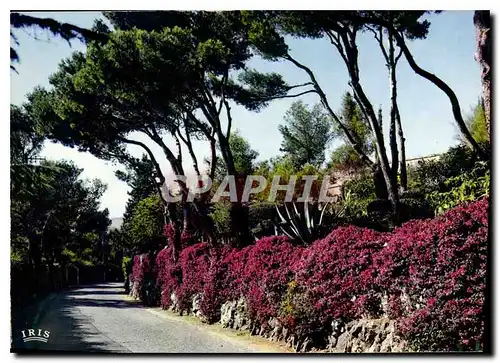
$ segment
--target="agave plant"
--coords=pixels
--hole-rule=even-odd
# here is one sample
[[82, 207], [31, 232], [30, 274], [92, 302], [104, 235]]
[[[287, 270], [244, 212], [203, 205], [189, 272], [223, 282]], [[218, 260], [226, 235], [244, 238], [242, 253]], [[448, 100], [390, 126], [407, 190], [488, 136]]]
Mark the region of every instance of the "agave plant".
[[276, 208], [279, 220], [275, 224], [275, 234], [283, 234], [295, 241], [306, 245], [321, 237], [324, 232], [333, 226], [344, 213], [344, 206], [325, 215], [329, 202], [322, 205], [316, 203], [312, 204], [307, 202], [299, 203], [293, 202], [290, 207], [288, 203], [284, 204], [282, 212], [277, 205]]

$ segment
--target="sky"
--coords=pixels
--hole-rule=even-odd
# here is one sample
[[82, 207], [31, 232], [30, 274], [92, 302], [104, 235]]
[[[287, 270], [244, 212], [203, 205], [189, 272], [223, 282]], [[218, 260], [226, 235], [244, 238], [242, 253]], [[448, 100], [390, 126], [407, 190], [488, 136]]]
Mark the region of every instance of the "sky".
[[[467, 115], [480, 96], [481, 88], [479, 67], [474, 59], [475, 37], [472, 19], [473, 11], [448, 11], [440, 14], [427, 16], [431, 24], [427, 39], [408, 42], [409, 47], [418, 65], [424, 69], [437, 75], [453, 89], [459, 99], [463, 113]], [[445, 94], [435, 86], [412, 71], [403, 56], [398, 67], [398, 101], [406, 142], [407, 158], [425, 156], [446, 151], [450, 146], [456, 144], [458, 131], [454, 121], [449, 101]], [[77, 41], [67, 42], [61, 39], [50, 37], [44, 30], [15, 30], [19, 44], [16, 48], [21, 60], [16, 66], [17, 73], [11, 71], [11, 103], [18, 105], [23, 103], [27, 94], [37, 85], [49, 87], [48, 77], [55, 72], [60, 61], [70, 56], [73, 51], [85, 51], [85, 46]], [[312, 69], [325, 92], [333, 109], [339, 109], [342, 96], [348, 89], [348, 75], [342, 60], [333, 47], [325, 40], [288, 39], [292, 56]], [[236, 105], [232, 105], [233, 125], [259, 154], [259, 161], [278, 155], [282, 138], [277, 127], [283, 122], [283, 117], [294, 99], [274, 100], [268, 107], [258, 113], [248, 111]], [[108, 188], [101, 200], [101, 207], [109, 209], [111, 218], [121, 217], [124, 213], [129, 187], [115, 177], [114, 172], [123, 166], [100, 160], [91, 155], [54, 143], [46, 142], [41, 156], [50, 159], [70, 159], [83, 170], [82, 178], [98, 178], [107, 184]], [[358, 37], [360, 80], [364, 89], [375, 109], [382, 107], [384, 120], [389, 120], [389, 82], [384, 60], [377, 43], [369, 32]], [[255, 58], [249, 62], [249, 66], [263, 72], [279, 72], [289, 84], [299, 84], [309, 81], [307, 75], [288, 62], [270, 62]], [[90, 29], [96, 18], [103, 18], [99, 12], [52, 12], [48, 13], [30, 13], [34, 16], [49, 17]], [[134, 139], [146, 142], [152, 149], [166, 173], [170, 175], [170, 168], [159, 147], [135, 134]], [[200, 141], [193, 146], [200, 162], [208, 153], [209, 147]], [[308, 94], [301, 98], [307, 104], [312, 105], [320, 101], [316, 95]], [[131, 145], [129, 152], [140, 158], [143, 149]], [[190, 159], [184, 149], [187, 174], [192, 170]], [[327, 159], [331, 150], [340, 144], [334, 142], [327, 151]], [[173, 140], [164, 139], [168, 145], [173, 145]], [[388, 126], [383, 129], [388, 138]]]

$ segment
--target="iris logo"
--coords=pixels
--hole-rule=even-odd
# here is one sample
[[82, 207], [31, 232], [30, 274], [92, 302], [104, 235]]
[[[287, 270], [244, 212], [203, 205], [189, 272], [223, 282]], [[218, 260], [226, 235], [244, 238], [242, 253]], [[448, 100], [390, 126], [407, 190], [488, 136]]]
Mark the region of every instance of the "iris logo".
[[36, 329], [30, 329], [21, 331], [22, 333], [24, 343], [25, 342], [37, 341], [47, 343], [50, 333], [49, 331], [40, 329], [34, 330]]

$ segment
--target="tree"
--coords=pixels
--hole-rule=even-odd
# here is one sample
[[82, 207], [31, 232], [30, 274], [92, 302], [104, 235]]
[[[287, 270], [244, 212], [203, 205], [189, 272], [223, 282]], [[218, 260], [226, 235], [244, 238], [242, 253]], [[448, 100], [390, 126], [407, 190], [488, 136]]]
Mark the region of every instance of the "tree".
[[[283, 59], [290, 62], [300, 69], [307, 73], [311, 81], [312, 91], [320, 97], [321, 102], [336, 124], [344, 133], [347, 140], [366, 165], [372, 169], [375, 175], [381, 170], [393, 212], [396, 217], [399, 205], [397, 185], [391, 175], [384, 139], [376, 114], [360, 82], [358, 62], [358, 53], [356, 41], [356, 36], [362, 28], [362, 24], [351, 21], [341, 12], [299, 12], [288, 11], [284, 12], [268, 12], [250, 13], [248, 17], [253, 26], [253, 34], [252, 38], [257, 49], [269, 59], [274, 60]], [[312, 70], [291, 56], [282, 36], [289, 35], [305, 38], [328, 38], [333, 46], [337, 49], [346, 66], [350, 80], [349, 84], [353, 92], [354, 97], [364, 115], [368, 121], [375, 138], [375, 144], [379, 161], [376, 165], [365, 153], [353, 134], [331, 108], [325, 93], [319, 84]]]
[[[22, 29], [36, 27], [44, 30], [48, 30], [53, 36], [58, 36], [65, 40], [69, 43], [73, 39], [77, 39], [85, 43], [90, 40], [99, 41], [105, 41], [106, 37], [105, 33], [97, 30], [103, 25], [100, 22], [96, 23], [96, 28], [93, 30], [86, 29], [67, 23], [62, 23], [50, 18], [40, 18], [14, 12], [10, 14], [11, 29]], [[14, 62], [19, 62], [19, 56], [16, 50], [11, 46], [10, 51], [11, 69], [16, 71], [15, 67], [11, 64]], [[19, 44], [15, 35], [11, 30], [10, 34], [11, 38], [17, 46]]]
[[131, 189], [128, 193], [129, 197], [124, 215], [124, 221], [128, 220], [131, 216], [136, 205], [142, 200], [158, 192], [155, 183], [156, 172], [153, 164], [147, 155], [143, 154], [142, 159], [130, 159], [128, 164], [129, 168], [126, 172], [119, 170], [115, 172], [118, 179], [127, 183], [127, 184]]
[[325, 150], [331, 138], [331, 120], [325, 113], [321, 105], [319, 104], [314, 105], [311, 110], [301, 101], [296, 101], [291, 106], [284, 116], [285, 124], [277, 126], [283, 137], [280, 151], [291, 156], [292, 161], [297, 169], [308, 163], [312, 165], [321, 166], [325, 158]]
[[11, 185], [11, 193], [17, 195], [21, 193], [31, 193], [29, 186], [33, 181], [41, 175], [37, 172], [40, 167], [35, 164], [39, 159], [39, 154], [43, 145], [44, 138], [38, 134], [35, 129], [35, 124], [32, 118], [28, 114], [25, 108], [11, 105], [10, 110], [10, 163]]
[[[264, 12], [246, 12], [247, 21], [252, 24], [253, 32], [251, 38], [257, 50], [268, 59], [275, 61], [281, 59], [287, 60], [306, 73], [310, 77], [313, 92], [318, 94], [323, 105], [337, 125], [342, 129], [348, 141], [366, 165], [372, 169], [376, 182], [383, 181], [395, 217], [397, 218], [399, 205], [398, 183], [388, 158], [383, 135], [374, 109], [362, 86], [359, 73], [357, 39], [357, 35], [369, 26], [383, 27], [395, 40], [414, 72], [434, 83], [438, 87], [446, 93], [450, 101], [455, 119], [462, 133], [469, 143], [482, 157], [486, 157], [485, 153], [473, 139], [464, 122], [456, 96], [449, 86], [437, 77], [419, 67], [415, 62], [406, 44], [404, 37], [393, 24], [385, 19], [386, 14], [372, 11], [351, 11], [325, 12], [303, 11], [299, 12], [289, 11], [284, 12], [266, 11]], [[377, 159], [375, 163], [363, 152], [353, 136], [331, 108], [325, 94], [311, 69], [290, 55], [288, 47], [284, 41], [284, 35], [289, 35], [304, 38], [327, 38], [336, 49], [344, 62], [349, 75], [349, 83], [355, 99], [369, 123], [375, 139]], [[391, 127], [392, 152], [396, 155], [396, 148], [394, 128]], [[383, 178], [378, 178], [379, 173]], [[392, 112], [396, 116], [398, 112]]]
[[490, 11], [475, 11], [473, 20], [476, 31], [476, 46], [477, 50], [475, 56], [476, 61], [479, 63], [481, 70], [481, 77], [483, 96], [485, 119], [488, 136], [490, 138], [491, 107], [490, 108], [491, 96], [491, 76], [492, 72], [491, 70], [492, 62], [491, 25], [491, 20]]
[[163, 218], [163, 203], [158, 195], [152, 195], [139, 201], [133, 210], [131, 217], [124, 226], [124, 228], [128, 233], [133, 247], [138, 251], [153, 251], [164, 246], [165, 238], [163, 235], [163, 227], [164, 223]]
[[[359, 106], [355, 101], [351, 93], [347, 91], [343, 96], [341, 107], [338, 113], [341, 120], [355, 139], [360, 148], [366, 155], [370, 155], [374, 152], [375, 148], [373, 140], [373, 135], [369, 125]], [[333, 137], [343, 140], [347, 143], [334, 150], [331, 155], [330, 167], [343, 170], [357, 170], [362, 169], [365, 165], [351, 145], [348, 144], [345, 134], [339, 127], [334, 127]]]
[[361, 26], [371, 25], [382, 26], [393, 36], [410, 66], [415, 73], [431, 82], [445, 93], [449, 99], [453, 114], [460, 131], [470, 147], [483, 159], [488, 159], [488, 154], [479, 146], [470, 133], [465, 123], [457, 96], [449, 86], [437, 76], [421, 68], [416, 62], [407, 46], [404, 38], [390, 22], [371, 11], [363, 11], [359, 12], [346, 12], [344, 17]]
[[[401, 49], [396, 53], [396, 42], [393, 34], [384, 29], [382, 26], [375, 26], [365, 25], [366, 29], [372, 32], [380, 48], [388, 70], [390, 86], [390, 124], [389, 129], [390, 133], [391, 163], [391, 175], [393, 179], [393, 183], [397, 183], [398, 167], [401, 175], [401, 186], [405, 191], [407, 188], [407, 179], [405, 141], [397, 99], [397, 87], [396, 70], [398, 62], [402, 55]], [[427, 35], [430, 24], [427, 20], [419, 20], [427, 11], [380, 11], [375, 14], [384, 19], [399, 32], [401, 36], [411, 40], [418, 39], [424, 39]], [[398, 134], [400, 150], [398, 154], [398, 147], [396, 139], [396, 133]], [[387, 36], [388, 47], [384, 44]]]
[[[164, 184], [165, 179], [150, 149], [145, 144], [128, 138], [131, 132], [141, 132], [161, 148], [176, 175], [184, 175], [181, 150], [182, 141], [188, 146], [194, 165], [198, 165], [191, 147], [190, 138], [200, 136], [210, 142], [214, 159], [216, 141], [229, 174], [236, 174], [235, 162], [229, 146], [232, 124], [230, 101], [240, 103], [251, 109], [259, 109], [275, 97], [285, 95], [295, 86], [288, 86], [276, 74], [263, 75], [251, 70], [242, 72], [243, 84], [231, 79], [230, 73], [245, 69], [245, 62], [252, 56], [245, 31], [237, 13], [190, 12], [182, 15], [183, 20], [186, 15], [191, 26], [182, 28], [167, 23], [151, 31], [134, 28], [127, 30], [119, 30], [109, 33], [109, 42], [103, 45], [93, 44], [88, 47], [86, 55], [76, 54], [61, 65], [58, 72], [50, 79], [56, 89], [46, 95], [51, 101], [46, 104], [55, 104], [50, 118], [57, 120], [50, 123], [42, 122], [52, 138], [91, 152], [100, 157], [119, 159], [127, 158], [124, 147], [128, 144], [138, 145], [145, 150], [155, 166], [159, 181], [158, 187]], [[234, 232], [238, 239], [248, 240], [244, 224], [232, 223], [242, 229]], [[181, 236], [173, 209], [165, 199], [170, 218], [178, 227], [176, 236]], [[176, 148], [169, 148], [162, 138], [167, 135], [175, 140]], [[186, 185], [179, 180], [183, 199], [189, 194]], [[186, 209], [184, 226], [192, 214]], [[239, 203], [234, 203], [232, 206], [238, 216]], [[167, 18], [175, 21], [174, 16]], [[215, 160], [210, 164], [215, 167]]]

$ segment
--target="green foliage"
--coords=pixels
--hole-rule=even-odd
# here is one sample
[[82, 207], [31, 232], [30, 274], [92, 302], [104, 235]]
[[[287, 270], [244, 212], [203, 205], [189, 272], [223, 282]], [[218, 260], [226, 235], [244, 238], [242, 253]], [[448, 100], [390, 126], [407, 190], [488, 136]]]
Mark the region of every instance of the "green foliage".
[[128, 163], [129, 168], [124, 172], [119, 170], [115, 172], [116, 175], [119, 180], [126, 182], [130, 189], [128, 193], [129, 197], [124, 215], [124, 221], [127, 221], [131, 217], [133, 210], [140, 201], [157, 192], [155, 177], [156, 177], [156, 170], [150, 159], [144, 154], [141, 159], [134, 160]]
[[423, 160], [419, 161], [417, 166], [408, 169], [408, 186], [410, 190], [416, 190], [426, 194], [430, 193], [437, 190], [441, 190], [444, 182], [448, 179], [466, 173], [474, 168], [475, 163], [478, 159], [476, 155], [472, 152], [470, 148], [464, 145], [460, 145], [452, 147], [445, 153], [438, 158], [433, 160]]
[[365, 166], [352, 146], [348, 145], [342, 145], [332, 151], [328, 167], [334, 170], [346, 171], [359, 170]]
[[446, 180], [443, 187], [447, 189], [446, 191], [433, 191], [426, 196], [436, 213], [437, 214], [441, 214], [447, 210], [453, 208], [462, 203], [474, 201], [489, 195], [490, 185], [490, 171], [488, 165], [483, 162], [479, 162], [475, 168], [469, 172], [452, 177]]
[[490, 142], [486, 122], [484, 107], [483, 102], [480, 100], [474, 108], [470, 115], [467, 117], [465, 121], [471, 134], [476, 141], [481, 144], [486, 144]]
[[[347, 92], [343, 95], [341, 108], [339, 112], [339, 116], [343, 124], [349, 129], [350, 133], [365, 154], [369, 155], [375, 151], [374, 138], [368, 122], [363, 115], [360, 108], [353, 98], [351, 93]], [[343, 131], [335, 123], [334, 128], [333, 137], [342, 140], [346, 143], [332, 151], [329, 166], [336, 170], [354, 171], [361, 170], [364, 166], [363, 162], [353, 147], [349, 144]]]
[[129, 221], [123, 226], [129, 235], [133, 246], [142, 249], [150, 249], [155, 250], [163, 242], [164, 208], [163, 203], [158, 195], [152, 195], [140, 201], [134, 209]]
[[229, 142], [230, 149], [233, 155], [234, 162], [237, 173], [241, 175], [247, 175], [251, 174], [254, 169], [255, 160], [256, 160], [258, 156], [258, 152], [252, 149], [248, 141], [247, 141], [237, 130], [230, 135]]
[[[290, 178], [294, 175], [297, 177], [295, 185], [295, 189], [293, 199], [296, 199], [303, 195], [304, 181], [302, 181], [302, 176], [313, 175], [317, 177], [313, 182], [309, 195], [313, 198], [318, 197], [323, 180], [327, 176], [326, 171], [315, 165], [306, 164], [299, 168], [295, 166], [291, 155], [286, 155], [284, 156], [276, 157], [260, 163], [256, 169], [254, 174], [264, 176], [267, 182], [267, 187], [261, 192], [251, 197], [256, 201], [267, 202], [270, 194], [270, 190], [274, 176], [280, 176], [280, 184], [286, 184], [290, 182]], [[285, 200], [286, 193], [283, 191], [279, 191], [276, 196], [275, 202], [280, 203]]]
[[214, 224], [217, 235], [222, 237], [227, 236], [231, 233], [231, 224], [230, 213], [231, 205], [229, 201], [222, 201], [222, 200], [218, 202], [213, 204], [212, 213], [211, 211], [210, 216]]
[[372, 175], [368, 173], [362, 173], [352, 179], [345, 181], [342, 187], [342, 202], [345, 208], [345, 215], [351, 218], [362, 216], [366, 216], [368, 212], [368, 205], [376, 199], [374, 183]]
[[284, 117], [285, 125], [279, 125], [279, 130], [283, 137], [283, 139], [280, 150], [291, 157], [292, 162], [296, 168], [300, 168], [306, 164], [321, 166], [325, 158], [324, 151], [331, 138], [331, 121], [324, 111], [322, 106], [319, 104], [314, 105], [311, 110], [301, 101], [296, 101], [292, 105]]
[[127, 256], [124, 256], [122, 262], [122, 270], [124, 278], [124, 281], [128, 281], [128, 278], [129, 276], [132, 272], [132, 258]]
[[[339, 116], [342, 122], [350, 131], [352, 135], [353, 135], [363, 151], [369, 154], [374, 150], [374, 145], [371, 143], [372, 133], [368, 122], [363, 115], [359, 106], [355, 101], [350, 92], [346, 92], [343, 96], [342, 101], [341, 108], [339, 112]], [[334, 137], [346, 139], [344, 133], [339, 129], [338, 125], [335, 125], [334, 130]]]
[[[103, 251], [101, 241], [105, 235], [109, 223], [108, 210], [100, 210], [100, 199], [106, 188], [104, 184], [98, 180], [89, 181], [80, 179], [81, 169], [76, 168], [73, 164], [61, 161], [42, 161], [29, 167], [35, 172], [24, 174], [21, 179], [18, 168], [11, 169], [12, 176], [11, 181], [11, 254], [17, 262], [27, 262], [37, 265], [43, 262], [49, 263], [74, 262], [89, 265], [94, 264], [103, 258]], [[17, 140], [28, 140], [31, 138], [21, 138]]]

